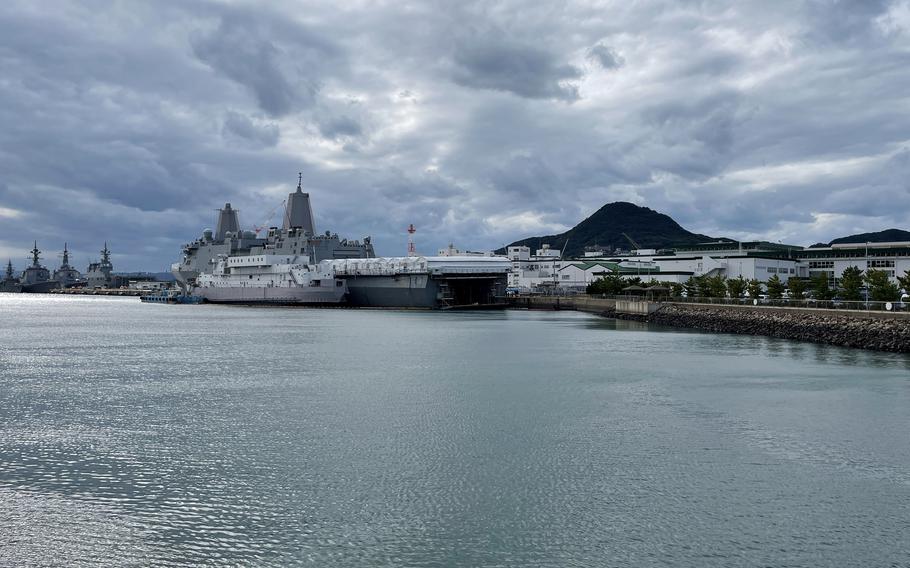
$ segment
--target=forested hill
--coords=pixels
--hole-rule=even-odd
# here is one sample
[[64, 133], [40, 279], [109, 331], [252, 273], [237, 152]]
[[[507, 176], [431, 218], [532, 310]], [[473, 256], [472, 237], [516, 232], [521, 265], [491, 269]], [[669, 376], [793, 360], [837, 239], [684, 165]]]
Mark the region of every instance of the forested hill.
[[910, 241], [910, 231], [893, 228], [876, 232], [864, 233], [847, 236], [832, 240], [828, 245], [838, 244], [861, 243], [867, 243]]
[[613, 202], [606, 205], [571, 229], [563, 233], [556, 235], [529, 237], [515, 242], [507, 246], [529, 246], [533, 252], [543, 244], [549, 244], [551, 248], [564, 249], [567, 257], [582, 256], [586, 246], [599, 246], [607, 250], [618, 248], [628, 249], [632, 246], [622, 233], [628, 235], [643, 248], [659, 249], [680, 244], [691, 244], [712, 240], [711, 237], [690, 232], [683, 228], [669, 216], [628, 202]]

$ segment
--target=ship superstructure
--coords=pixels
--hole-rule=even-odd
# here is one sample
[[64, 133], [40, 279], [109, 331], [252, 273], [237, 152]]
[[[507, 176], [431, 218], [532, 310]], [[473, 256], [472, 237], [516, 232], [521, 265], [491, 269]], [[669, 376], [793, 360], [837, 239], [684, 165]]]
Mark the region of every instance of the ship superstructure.
[[235, 303], [252, 304], [257, 303], [280, 304], [339, 304], [345, 299], [347, 288], [344, 280], [336, 278], [334, 272], [323, 265], [308, 265], [305, 257], [260, 254], [235, 256], [217, 259], [213, 273], [202, 273], [197, 279], [192, 294], [214, 303]]

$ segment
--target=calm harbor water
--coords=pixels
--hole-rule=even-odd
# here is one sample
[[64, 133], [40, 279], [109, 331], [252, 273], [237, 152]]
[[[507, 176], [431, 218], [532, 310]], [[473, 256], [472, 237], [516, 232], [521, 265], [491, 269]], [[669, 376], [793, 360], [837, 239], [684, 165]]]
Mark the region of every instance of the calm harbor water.
[[0, 566], [141, 566], [213, 565], [238, 566], [910, 566], [910, 357], [759, 338], [663, 330], [570, 312], [441, 313], [145, 305], [127, 298], [75, 298], [0, 294]]

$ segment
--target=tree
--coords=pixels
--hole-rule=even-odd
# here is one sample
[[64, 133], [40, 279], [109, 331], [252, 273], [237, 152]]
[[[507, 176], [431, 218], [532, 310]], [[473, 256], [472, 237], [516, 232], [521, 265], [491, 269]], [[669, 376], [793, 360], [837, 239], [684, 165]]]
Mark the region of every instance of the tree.
[[865, 279], [869, 286], [870, 299], [879, 302], [886, 302], [899, 299], [900, 293], [897, 285], [891, 282], [887, 272], [880, 270], [871, 269], [866, 272]]
[[826, 272], [817, 273], [811, 280], [815, 299], [825, 301], [833, 299], [833, 293], [828, 284], [828, 276]]
[[613, 296], [622, 294], [622, 290], [626, 285], [625, 280], [617, 273], [608, 273], [587, 286], [586, 292], [589, 294], [600, 294]]
[[684, 284], [685, 291], [688, 298], [693, 298], [698, 296], [698, 282], [694, 277], [690, 277]]
[[807, 281], [800, 278], [792, 277], [788, 280], [789, 295], [791, 299], [798, 300], [804, 299], [807, 288]]
[[784, 289], [784, 285], [777, 274], [774, 274], [767, 282], [768, 297], [772, 299], [778, 299], [782, 298]]
[[862, 270], [855, 266], [850, 266], [843, 271], [840, 282], [842, 299], [849, 301], [860, 301], [863, 299], [862, 294], [863, 279]]
[[711, 290], [709, 284], [709, 279], [705, 275], [696, 278], [697, 286], [697, 293], [698, 297], [707, 298], [711, 297]]
[[683, 289], [684, 291], [684, 286], [677, 282], [672, 282], [670, 285], [670, 296], [677, 298], [682, 297]]
[[762, 285], [760, 281], [753, 278], [748, 283], [747, 288], [749, 295], [752, 299], [758, 299], [762, 292]]
[[717, 275], [715, 276], [706, 278], [709, 296], [713, 298], [725, 298], [727, 289], [726, 282], [726, 278], [722, 275]]
[[737, 299], [741, 298], [747, 286], [747, 283], [741, 275], [735, 279], [728, 279], [726, 282], [727, 289], [731, 298]]
[[904, 276], [897, 276], [900, 285], [904, 292], [910, 293], [910, 269], [905, 271]]
[[643, 286], [643, 282], [640, 277], [636, 276], [629, 278], [625, 281], [625, 286], [637, 286], [641, 287]]

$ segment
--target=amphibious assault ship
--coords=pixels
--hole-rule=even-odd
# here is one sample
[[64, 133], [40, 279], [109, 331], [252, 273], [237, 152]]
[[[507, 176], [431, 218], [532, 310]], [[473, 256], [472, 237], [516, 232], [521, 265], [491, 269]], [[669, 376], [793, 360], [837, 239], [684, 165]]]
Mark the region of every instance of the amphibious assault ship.
[[256, 232], [241, 230], [238, 212], [228, 203], [219, 211], [215, 231], [206, 229], [200, 238], [184, 246], [182, 260], [172, 265], [172, 272], [186, 295], [201, 295], [209, 302], [298, 304], [339, 303], [345, 298], [346, 286], [316, 266], [323, 260], [371, 258], [374, 254], [370, 238], [350, 241], [328, 231], [317, 235], [309, 194], [302, 191], [302, 176], [299, 176], [296, 191], [288, 196], [282, 227], [270, 227], [265, 237], [260, 238]]
[[201, 296], [211, 302], [236, 303], [325, 304], [341, 303], [362, 307], [422, 308], [488, 307], [501, 305], [496, 299], [504, 295], [510, 261], [503, 257], [449, 256], [419, 257], [411, 246], [409, 257], [376, 259], [370, 237], [364, 237], [363, 242], [345, 240], [330, 232], [320, 235], [316, 234], [309, 194], [302, 191], [302, 180], [299, 176], [296, 192], [289, 194], [282, 228], [272, 227], [263, 239], [254, 232], [241, 230], [237, 212], [228, 202], [219, 212], [215, 231], [205, 230], [200, 238], [184, 246], [182, 261], [172, 265], [172, 271], [186, 296]]

